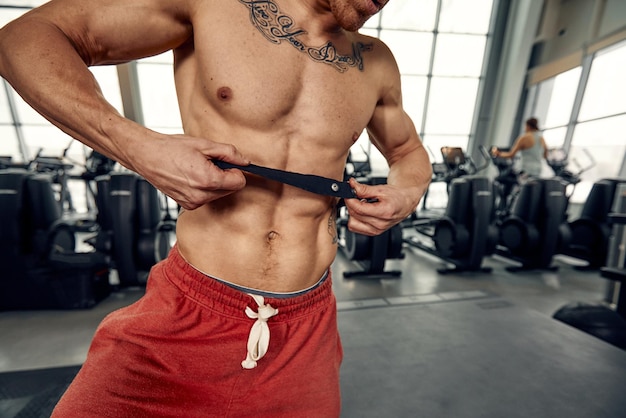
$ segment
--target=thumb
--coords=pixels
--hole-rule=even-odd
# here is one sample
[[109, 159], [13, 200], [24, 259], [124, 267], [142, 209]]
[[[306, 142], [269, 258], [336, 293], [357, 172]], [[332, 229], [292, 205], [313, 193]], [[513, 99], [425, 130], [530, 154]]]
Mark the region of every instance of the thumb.
[[349, 182], [351, 187], [353, 188], [356, 194], [357, 198], [361, 199], [365, 199], [377, 197], [373, 193], [372, 187], [371, 186], [359, 183], [355, 178], [350, 178]]

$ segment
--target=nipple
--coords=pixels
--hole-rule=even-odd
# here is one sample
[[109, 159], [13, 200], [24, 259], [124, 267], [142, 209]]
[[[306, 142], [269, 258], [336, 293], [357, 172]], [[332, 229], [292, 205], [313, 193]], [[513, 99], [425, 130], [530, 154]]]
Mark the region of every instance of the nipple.
[[218, 89], [217, 94], [218, 99], [222, 100], [223, 101], [227, 101], [231, 99], [233, 95], [232, 90], [228, 87], [222, 87]]
[[352, 138], [352, 142], [355, 143], [359, 139], [360, 135], [356, 132], [354, 132]]

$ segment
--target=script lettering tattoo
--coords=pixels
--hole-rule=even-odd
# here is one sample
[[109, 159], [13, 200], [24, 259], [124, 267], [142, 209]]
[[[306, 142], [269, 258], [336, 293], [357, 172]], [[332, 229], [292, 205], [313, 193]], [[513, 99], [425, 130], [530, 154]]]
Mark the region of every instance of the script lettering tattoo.
[[286, 41], [299, 51], [305, 53], [314, 61], [330, 65], [338, 71], [343, 73], [352, 66], [363, 72], [364, 64], [362, 53], [373, 49], [373, 44], [365, 44], [358, 42], [352, 45], [352, 55], [340, 55], [331, 40], [321, 47], [310, 47], [299, 40], [298, 36], [306, 34], [305, 30], [294, 27], [295, 23], [291, 17], [281, 13], [276, 3], [272, 0], [238, 0], [250, 9], [250, 18], [252, 23], [263, 35], [267, 39], [276, 45]]
[[353, 44], [353, 56], [347, 56], [338, 54], [333, 44], [329, 41], [326, 45], [318, 49], [312, 48], [308, 48], [308, 52], [310, 57], [315, 60], [337, 66], [339, 71], [341, 72], [345, 71], [346, 66], [352, 67], [356, 67], [363, 72], [364, 67], [361, 52], [366, 51], [372, 51], [372, 45], [370, 44], [357, 43]]
[[332, 239], [332, 244], [334, 245], [338, 244], [338, 234], [336, 222], [336, 205], [332, 205], [332, 209], [331, 214], [328, 220], [328, 232]]

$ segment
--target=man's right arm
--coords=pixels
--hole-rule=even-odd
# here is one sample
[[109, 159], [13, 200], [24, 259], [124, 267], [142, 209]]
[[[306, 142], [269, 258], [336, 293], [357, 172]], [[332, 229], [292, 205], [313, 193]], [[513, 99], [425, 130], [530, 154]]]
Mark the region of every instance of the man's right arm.
[[[66, 133], [141, 175], [187, 208], [193, 208], [224, 193], [211, 194], [209, 189], [237, 190], [245, 184], [243, 176], [235, 171], [224, 172], [207, 162], [208, 157], [223, 158], [235, 163], [246, 164], [233, 147], [204, 142], [200, 139], [180, 136], [180, 141], [166, 141], [166, 136], [149, 130], [121, 116], [104, 98], [88, 66], [119, 63], [164, 52], [188, 41], [192, 35], [189, 11], [184, 9], [187, 2], [164, 0], [103, 0], [98, 2], [78, 0], [52, 0], [0, 29], [0, 73], [33, 108]], [[198, 179], [189, 178], [191, 172], [189, 165], [193, 165]], [[202, 183], [203, 179], [212, 179], [210, 183]], [[164, 156], [171, 160], [163, 163]]]

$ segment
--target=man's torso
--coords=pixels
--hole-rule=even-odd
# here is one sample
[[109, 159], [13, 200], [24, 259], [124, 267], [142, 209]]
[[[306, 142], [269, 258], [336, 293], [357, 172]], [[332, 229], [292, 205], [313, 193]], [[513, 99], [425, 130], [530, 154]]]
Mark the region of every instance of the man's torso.
[[[382, 75], [376, 62], [381, 57], [375, 48], [368, 52], [366, 44], [372, 44], [372, 39], [346, 32], [313, 36], [314, 24], [293, 4], [282, 2], [276, 8], [254, 9], [256, 2], [220, 1], [219, 11], [214, 10], [216, 2], [199, 7], [193, 17], [194, 42], [178, 49], [175, 55], [177, 88], [185, 133], [219, 142], [231, 143], [255, 164], [291, 171], [341, 179], [348, 150], [369, 122], [380, 95]], [[207, 273], [244, 286], [273, 291], [292, 291], [307, 287], [318, 279], [334, 258], [336, 250], [333, 199], [247, 175], [247, 186], [241, 191], [192, 211], [181, 213], [178, 223], [178, 244], [181, 252], [192, 265]], [[293, 25], [285, 27], [286, 19], [292, 19]], [[298, 33], [299, 28], [312, 33]], [[307, 47], [314, 47], [316, 51], [308, 52]]]

